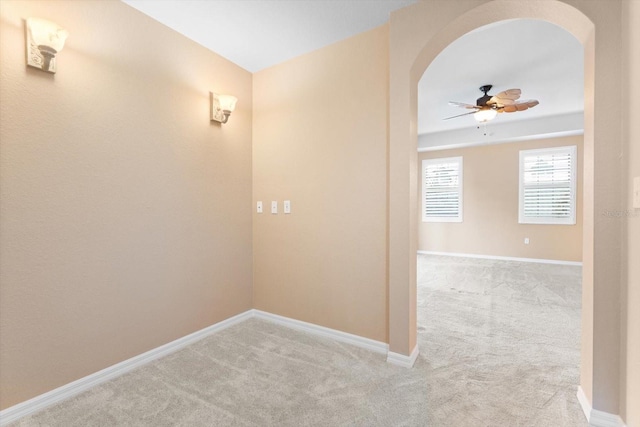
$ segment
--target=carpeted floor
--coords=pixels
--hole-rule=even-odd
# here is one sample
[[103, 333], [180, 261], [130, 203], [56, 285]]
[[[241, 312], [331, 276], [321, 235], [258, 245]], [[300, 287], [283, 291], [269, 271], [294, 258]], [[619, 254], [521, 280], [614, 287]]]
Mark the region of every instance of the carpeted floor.
[[580, 306], [580, 267], [576, 267], [419, 255], [418, 265], [419, 357], [413, 370], [386, 364], [385, 356], [255, 319], [238, 324], [175, 353], [18, 422], [17, 426], [424, 426], [587, 426], [575, 395], [578, 382]]
[[422, 255], [418, 259], [418, 319], [420, 359], [428, 385], [429, 426], [587, 426], [586, 419], [577, 401], [576, 393], [579, 382], [580, 340], [581, 268], [572, 266]]

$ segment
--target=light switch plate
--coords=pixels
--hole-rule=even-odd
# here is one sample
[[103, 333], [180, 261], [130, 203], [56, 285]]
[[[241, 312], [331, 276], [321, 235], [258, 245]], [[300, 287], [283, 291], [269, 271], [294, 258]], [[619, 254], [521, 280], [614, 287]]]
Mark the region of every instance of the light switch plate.
[[640, 209], [640, 177], [634, 177], [633, 182], [633, 208]]
[[258, 201], [256, 207], [258, 215], [259, 214], [263, 213], [263, 205], [262, 201]]
[[291, 212], [291, 203], [289, 200], [285, 200], [283, 203], [283, 209], [285, 214], [290, 214]]
[[272, 201], [271, 204], [271, 213], [273, 214], [277, 214], [278, 212], [278, 202], [276, 201]]

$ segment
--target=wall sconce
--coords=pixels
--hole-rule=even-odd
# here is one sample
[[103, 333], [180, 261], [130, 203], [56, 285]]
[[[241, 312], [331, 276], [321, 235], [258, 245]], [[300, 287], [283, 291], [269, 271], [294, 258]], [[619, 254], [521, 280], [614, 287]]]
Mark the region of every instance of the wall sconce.
[[222, 95], [211, 92], [210, 93], [211, 114], [210, 121], [216, 121], [222, 123], [227, 123], [229, 117], [231, 113], [235, 108], [237, 98], [233, 96], [229, 95]]
[[50, 73], [56, 73], [56, 63], [55, 58], [57, 53], [61, 51], [68, 34], [68, 32], [54, 23], [40, 18], [28, 18], [26, 21], [26, 36], [27, 40], [26, 45], [27, 65], [37, 68]]

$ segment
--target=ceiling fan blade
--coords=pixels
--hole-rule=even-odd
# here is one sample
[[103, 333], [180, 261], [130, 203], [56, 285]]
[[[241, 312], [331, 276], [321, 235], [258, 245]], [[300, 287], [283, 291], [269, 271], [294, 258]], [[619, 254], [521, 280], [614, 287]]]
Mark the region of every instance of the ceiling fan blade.
[[469, 112], [453, 116], [442, 119], [443, 120], [448, 120], [454, 118], [455, 118], [477, 113], [475, 112], [477, 111], [471, 111], [473, 112]]
[[516, 100], [516, 99], [520, 98], [521, 94], [521, 90], [516, 88], [512, 89], [509, 89], [505, 91], [503, 91], [495, 95], [495, 97], [499, 98]]
[[520, 97], [521, 93], [521, 89], [508, 89], [497, 94], [487, 101], [487, 104], [494, 104], [498, 106], [513, 105], [515, 101]]
[[460, 102], [456, 102], [450, 101], [449, 104], [450, 106], [454, 106], [469, 109], [479, 109], [480, 107], [476, 105], [469, 104]]
[[506, 105], [498, 111], [509, 113], [526, 110], [534, 107], [540, 103], [536, 100], [525, 100], [527, 101], [522, 101], [515, 103], [511, 105]]
[[508, 105], [512, 105], [516, 102], [514, 100], [507, 98], [498, 98], [497, 96], [493, 96], [492, 98], [487, 101], [487, 105], [495, 105], [499, 107], [501, 106]]
[[520, 101], [519, 104], [527, 105], [528, 108], [532, 108], [540, 104], [538, 100], [527, 100], [525, 101]]

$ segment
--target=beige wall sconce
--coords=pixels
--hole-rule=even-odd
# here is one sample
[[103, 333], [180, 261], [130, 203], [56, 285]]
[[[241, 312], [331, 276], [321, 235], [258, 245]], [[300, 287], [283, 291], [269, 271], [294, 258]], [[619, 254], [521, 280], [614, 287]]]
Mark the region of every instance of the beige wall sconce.
[[62, 50], [66, 39], [68, 35], [68, 32], [53, 22], [38, 18], [28, 18], [26, 21], [26, 47], [27, 65], [51, 73], [56, 73], [56, 54]]
[[237, 100], [237, 98], [233, 96], [229, 95], [222, 95], [211, 92], [210, 93], [211, 114], [210, 121], [216, 121], [222, 123], [227, 123], [229, 117], [235, 108]]

